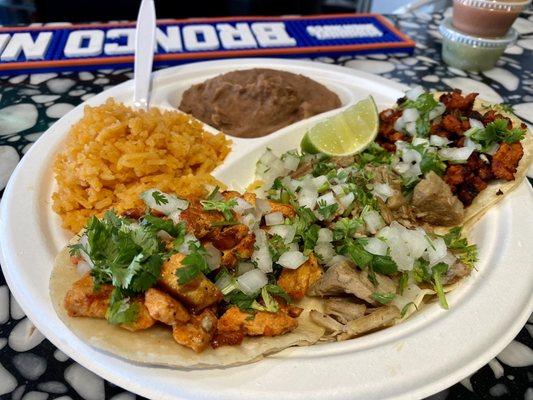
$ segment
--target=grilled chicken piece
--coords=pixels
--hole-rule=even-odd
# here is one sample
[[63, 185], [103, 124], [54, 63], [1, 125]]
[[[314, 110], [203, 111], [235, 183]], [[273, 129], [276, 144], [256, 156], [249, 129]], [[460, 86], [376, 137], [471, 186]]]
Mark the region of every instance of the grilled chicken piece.
[[74, 283], [67, 293], [64, 300], [64, 306], [69, 316], [74, 317], [81, 317], [104, 318], [109, 304], [109, 299], [113, 290], [113, 285], [101, 285], [99, 290], [95, 291], [93, 278], [88, 272], [84, 276]]
[[353, 338], [362, 334], [386, 327], [392, 324], [394, 320], [400, 317], [400, 313], [397, 307], [393, 306], [385, 306], [377, 308], [371, 313], [355, 320], [348, 322], [345, 326], [344, 330], [345, 332], [338, 336], [337, 340], [344, 340]]
[[395, 286], [393, 282], [390, 278], [379, 274], [375, 274], [379, 285], [375, 288], [368, 278], [367, 272], [357, 270], [354, 265], [349, 262], [343, 262], [329, 268], [319, 280], [315, 284], [310, 287], [308, 294], [315, 296], [324, 296], [344, 294], [352, 294], [372, 305], [377, 305], [376, 301], [371, 298], [373, 292], [386, 293], [395, 293]]
[[452, 194], [451, 189], [445, 181], [432, 171], [430, 171], [423, 180], [420, 181], [414, 188], [412, 200], [413, 211], [419, 219], [432, 225], [449, 226], [454, 226], [462, 223], [464, 215], [464, 207], [460, 200]]
[[228, 250], [223, 251], [223, 253], [221, 261], [221, 265], [228, 268], [231, 268], [235, 266], [239, 260], [247, 259], [251, 257], [254, 251], [255, 235], [250, 233], [241, 240], [237, 245], [232, 248]]
[[309, 256], [308, 260], [296, 269], [289, 269], [285, 268], [283, 269], [277, 282], [280, 287], [285, 290], [288, 295], [295, 300], [299, 300], [303, 298], [311, 285], [315, 283], [323, 274], [322, 268], [320, 267], [314, 254], [312, 252]]
[[510, 181], [514, 180], [516, 171], [519, 163], [524, 153], [521, 142], [517, 142], [510, 144], [504, 142], [500, 144], [499, 148], [494, 155], [492, 161], [492, 170], [496, 178]]
[[144, 303], [141, 299], [138, 299], [133, 302], [138, 305], [138, 311], [137, 318], [134, 322], [125, 324], [120, 324], [120, 327], [130, 331], [135, 331], [147, 329], [155, 324], [155, 320], [149, 313], [147, 308]]
[[[270, 200], [266, 200], [269, 204], [271, 208], [271, 212], [281, 212], [284, 217], [293, 218], [296, 214], [294, 208], [288, 204], [280, 203]], [[256, 196], [254, 193], [246, 192], [242, 196], [243, 199], [254, 206], [255, 206], [256, 202]]]
[[150, 288], [145, 293], [145, 305], [152, 318], [165, 324], [171, 325], [188, 322], [191, 317], [186, 308], [179, 302], [166, 293], [154, 288]]
[[249, 229], [246, 225], [240, 224], [236, 224], [236, 225], [225, 227], [221, 229], [219, 228], [214, 230], [209, 234], [208, 238], [216, 248], [222, 251], [231, 249], [238, 245], [249, 233]]
[[179, 253], [173, 255], [162, 265], [159, 285], [167, 292], [195, 310], [197, 312], [211, 305], [220, 302], [223, 296], [219, 289], [209, 280], [202, 274], [186, 284], [182, 285], [178, 283], [178, 279], [175, 273], [176, 269], [183, 267], [181, 263], [185, 256]]
[[[94, 281], [92, 276], [88, 273], [74, 283], [72, 287], [67, 293], [64, 300], [64, 306], [69, 316], [76, 317], [106, 318], [106, 314], [109, 304], [109, 300], [113, 290], [113, 286], [108, 284], [100, 285], [99, 290], [94, 290]], [[152, 326], [155, 322], [151, 317], [143, 303], [140, 299], [132, 300], [138, 307], [138, 315], [135, 322], [127, 324], [119, 324], [122, 328], [133, 331], [146, 329]]]
[[199, 240], [209, 235], [213, 230], [213, 224], [219, 223], [225, 220], [221, 212], [213, 211], [205, 211], [199, 201], [191, 201], [188, 208], [181, 213], [180, 216], [181, 220], [186, 223], [188, 231], [193, 233]]
[[324, 301], [324, 311], [326, 314], [331, 316], [341, 323], [345, 324], [349, 321], [362, 317], [365, 313], [367, 307], [363, 304], [352, 301], [346, 298], [330, 298]]
[[251, 314], [244, 311], [235, 306], [231, 306], [221, 317], [218, 322], [217, 335], [224, 335], [228, 333], [241, 332], [245, 335], [250, 336], [275, 336], [282, 335], [295, 329], [298, 325], [297, 320], [289, 315], [289, 310], [282, 308], [276, 313], [261, 311], [255, 312], [255, 314]]
[[206, 349], [209, 345], [216, 330], [217, 324], [217, 320], [216, 316], [212, 310], [206, 309], [201, 314], [194, 316], [185, 324], [175, 324], [173, 327], [173, 338], [177, 343], [190, 348], [196, 352], [199, 353]]

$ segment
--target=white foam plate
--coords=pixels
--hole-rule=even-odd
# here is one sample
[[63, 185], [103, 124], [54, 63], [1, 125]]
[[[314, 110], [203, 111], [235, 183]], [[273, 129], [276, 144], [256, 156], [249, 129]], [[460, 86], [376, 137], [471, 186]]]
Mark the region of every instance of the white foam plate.
[[[65, 327], [56, 315], [48, 294], [48, 280], [55, 256], [70, 236], [60, 228], [59, 218], [52, 212], [50, 196], [54, 188], [51, 166], [54, 154], [58, 151], [71, 125], [82, 117], [84, 106], [101, 104], [109, 97], [131, 104], [133, 85], [130, 81], [103, 92], [74, 109], [49, 128], [23, 158], [14, 172], [4, 193], [0, 215], [0, 233], [3, 272], [13, 294], [33, 323], [50, 341], [79, 363], [108, 380], [138, 394], [155, 399], [303, 399], [412, 399], [429, 395], [452, 385], [484, 365], [508, 344], [521, 328], [533, 310], [533, 270], [531, 266], [531, 229], [529, 225], [533, 219], [533, 194], [526, 182], [485, 215], [474, 230], [471, 238], [479, 247], [480, 261], [472, 276], [448, 296], [450, 311], [444, 311], [435, 303], [402, 324], [355, 340], [288, 349], [254, 364], [221, 369], [189, 370], [144, 366], [132, 363], [95, 349], [81, 341]], [[400, 84], [369, 74], [337, 66], [312, 62], [270, 59], [235, 59], [197, 63], [158, 71], [154, 75], [152, 105], [169, 108], [178, 103], [182, 92], [191, 85], [216, 75], [238, 69], [268, 67], [303, 74], [322, 83], [338, 94], [344, 106], [372, 94], [380, 108], [392, 105], [405, 88]], [[241, 188], [251, 180], [256, 159], [267, 145], [278, 152], [297, 147], [305, 129], [324, 117], [327, 113], [294, 124], [266, 137], [255, 139], [234, 139], [232, 151], [225, 162], [216, 172], [216, 176], [231, 186]]]

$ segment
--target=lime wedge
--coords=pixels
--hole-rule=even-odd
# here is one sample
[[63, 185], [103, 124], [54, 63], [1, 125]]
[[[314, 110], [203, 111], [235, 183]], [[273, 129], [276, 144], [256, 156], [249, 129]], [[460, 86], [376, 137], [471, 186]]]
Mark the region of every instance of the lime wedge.
[[372, 97], [371, 96], [360, 101], [354, 105], [314, 126], [306, 133], [301, 142], [301, 147], [303, 151], [314, 154], [319, 152], [334, 156], [351, 155], [362, 151], [374, 140], [377, 134], [379, 125], [379, 118], [377, 108]]

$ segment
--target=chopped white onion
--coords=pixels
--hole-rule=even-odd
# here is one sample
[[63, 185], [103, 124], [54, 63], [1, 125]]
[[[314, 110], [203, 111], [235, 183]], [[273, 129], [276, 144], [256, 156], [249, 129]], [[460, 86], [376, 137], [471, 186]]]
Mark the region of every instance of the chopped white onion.
[[206, 257], [207, 264], [208, 264], [211, 270], [215, 270], [219, 268], [220, 266], [222, 255], [221, 251], [216, 248], [215, 246], [210, 243], [203, 245], [207, 252]]
[[278, 235], [283, 238], [285, 244], [288, 244], [292, 242], [295, 236], [296, 232], [296, 227], [292, 225], [276, 225], [269, 228], [269, 233], [272, 235]]
[[302, 252], [298, 251], [287, 251], [280, 256], [277, 263], [282, 266], [289, 269], [296, 269], [305, 262], [308, 258]]
[[447, 247], [445, 242], [441, 236], [432, 240], [431, 241], [431, 245], [427, 245], [427, 250], [428, 260], [431, 266], [436, 264], [444, 259], [447, 255]]
[[269, 202], [266, 200], [258, 198], [256, 201], [256, 207], [263, 215], [271, 212], [273, 210], [272, 209]]
[[300, 160], [300, 158], [295, 154], [290, 152], [286, 152], [282, 157], [282, 160], [285, 168], [290, 171], [295, 171], [298, 167]]
[[[162, 213], [168, 216], [169, 215], [178, 210], [184, 210], [188, 208], [189, 202], [185, 200], [181, 199], [174, 195], [162, 192], [156, 189], [149, 189], [140, 195], [141, 198], [149, 208], [153, 209]], [[157, 200], [153, 196], [156, 192], [162, 196], [166, 199], [166, 203], [164, 205], [160, 200], [159, 205]]]
[[340, 198], [339, 201], [342, 206], [346, 209], [350, 207], [354, 201], [355, 200], [355, 196], [353, 192], [350, 192]]
[[187, 233], [184, 238], [183, 244], [179, 247], [178, 252], [187, 255], [191, 252], [189, 248], [191, 244], [200, 245], [200, 243], [197, 238], [193, 234], [189, 233]]
[[415, 101], [419, 96], [425, 92], [424, 88], [421, 86], [415, 86], [415, 87], [409, 90], [405, 93], [406, 98], [409, 100]]
[[364, 249], [371, 254], [383, 256], [387, 254], [387, 251], [388, 247], [386, 242], [382, 240], [377, 237], [371, 237], [367, 239], [367, 243], [364, 245]]
[[268, 284], [268, 278], [262, 270], [258, 269], [254, 269], [247, 272], [237, 278], [237, 282], [242, 292], [249, 296], [252, 296], [258, 293], [264, 286]]
[[298, 243], [291, 243], [287, 245], [288, 251], [299, 251], [299, 247]]
[[255, 249], [253, 253], [251, 258], [256, 264], [259, 269], [266, 273], [272, 272], [272, 258], [270, 253], [268, 241], [267, 236], [264, 230], [260, 229], [256, 229], [254, 232], [255, 236]]
[[390, 185], [386, 183], [382, 183], [380, 184], [374, 184], [374, 189], [373, 187], [372, 194], [377, 197], [378, 197], [384, 201], [385, 201], [390, 197], [394, 195], [394, 191], [390, 186]]
[[298, 202], [301, 207], [306, 207], [312, 210], [315, 208], [317, 202], [318, 196], [316, 189], [311, 189], [303, 188], [300, 192], [298, 196]]
[[405, 131], [412, 136], [416, 135], [416, 122], [407, 122], [405, 126]]
[[336, 253], [332, 244], [330, 243], [320, 243], [320, 242], [315, 245], [314, 250], [315, 254], [316, 254], [326, 263], [331, 261], [336, 255]]
[[466, 136], [466, 138], [464, 142], [464, 147], [471, 148], [475, 150], [479, 150], [483, 147], [478, 143], [474, 142], [470, 137]]
[[275, 213], [270, 213], [266, 215], [265, 216], [265, 222], [267, 226], [269, 226], [280, 225], [284, 223], [284, 217], [282, 213], [280, 212], [273, 212]]
[[335, 185], [331, 187], [331, 190], [336, 194], [334, 195], [341, 196], [339, 195], [344, 194], [344, 190], [341, 185]]
[[413, 108], [407, 108], [403, 110], [403, 112], [402, 116], [405, 122], [407, 123], [411, 122], [415, 122], [420, 116], [420, 114], [418, 110]]
[[402, 150], [402, 158], [403, 162], [410, 163], [420, 163], [422, 159], [422, 155], [416, 150], [412, 149], [405, 148], [407, 149]]
[[322, 195], [317, 198], [317, 203], [320, 204], [324, 201], [326, 205], [331, 205], [336, 203], [336, 201], [333, 192], [330, 191]]
[[446, 137], [442, 137], [437, 135], [431, 135], [430, 138], [430, 144], [433, 146], [439, 147], [443, 147], [447, 146], [450, 142]]
[[350, 261], [349, 260], [346, 256], [340, 255], [336, 255], [326, 264], [328, 267], [332, 267], [340, 264], [346, 262]]
[[169, 214], [169, 218], [173, 221], [174, 224], [179, 224], [177, 223], [181, 222], [181, 218], [180, 216], [182, 211], [181, 210], [177, 210]]
[[237, 286], [235, 283], [234, 279], [228, 274], [223, 274], [215, 283], [215, 284], [220, 290], [224, 295], [228, 294], [233, 291], [236, 287]]
[[432, 120], [440, 116], [445, 112], [446, 108], [446, 106], [442, 103], [439, 102], [428, 114], [429, 121], [430, 120]]
[[236, 197], [235, 200], [237, 203], [237, 205], [233, 207], [233, 211], [240, 215], [244, 214], [254, 208], [253, 205], [252, 205], [243, 199], [239, 197]]
[[247, 262], [240, 262], [237, 266], [237, 273], [236, 271], [237, 276], [239, 276], [245, 273], [254, 269], [255, 267], [253, 263]]
[[370, 233], [374, 234], [385, 225], [385, 224], [381, 216], [378, 212], [374, 210], [370, 210], [362, 213], [362, 217], [366, 225], [367, 229]]
[[333, 241], [333, 232], [329, 229], [325, 228], [321, 228], [318, 232], [318, 237], [317, 242], [322, 243], [328, 243]]
[[400, 117], [395, 121], [394, 126], [394, 130], [400, 132], [402, 132], [405, 127], [406, 123], [406, 121], [401, 117]]
[[428, 246], [429, 245], [425, 231], [421, 227], [411, 231], [394, 220], [390, 225], [385, 227], [377, 235], [385, 240], [390, 250], [390, 256], [397, 265], [399, 270], [412, 270], [415, 260], [421, 257]]
[[412, 145], [416, 146], [421, 145], [422, 145], [425, 147], [429, 145], [429, 143], [428, 139], [423, 138], [419, 137], [414, 137], [412, 141]]
[[471, 128], [484, 129], [486, 129], [485, 128], [482, 122], [476, 119], [470, 118], [469, 121]]
[[438, 153], [443, 159], [452, 161], [457, 162], [466, 162], [474, 150], [473, 148], [465, 147], [461, 147], [459, 148], [444, 148], [439, 150]]
[[312, 179], [312, 185], [317, 189], [324, 185], [326, 182], [327, 184], [327, 177], [323, 175], [321, 175]]
[[248, 227], [252, 231], [258, 228], [260, 222], [258, 218], [254, 215], [250, 213], [245, 215], [241, 218], [241, 222]]

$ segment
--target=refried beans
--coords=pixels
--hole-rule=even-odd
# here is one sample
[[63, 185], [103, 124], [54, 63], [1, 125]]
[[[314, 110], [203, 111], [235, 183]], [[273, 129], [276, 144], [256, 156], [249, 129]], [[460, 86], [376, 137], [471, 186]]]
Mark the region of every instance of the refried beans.
[[230, 72], [192, 86], [184, 92], [179, 109], [212, 126], [230, 135], [245, 138], [251, 138], [264, 136], [300, 120], [340, 107], [341, 103], [339, 97], [320, 83], [301, 75], [283, 71], [267, 69], [251, 69]]

